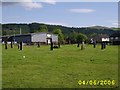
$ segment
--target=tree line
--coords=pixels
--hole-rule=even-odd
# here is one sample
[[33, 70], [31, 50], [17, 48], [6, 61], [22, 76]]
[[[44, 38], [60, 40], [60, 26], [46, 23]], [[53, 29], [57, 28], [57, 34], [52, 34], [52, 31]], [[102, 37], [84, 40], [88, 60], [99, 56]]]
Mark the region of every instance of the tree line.
[[2, 33], [3, 37], [5, 35], [9, 35], [20, 34], [20, 29], [21, 31], [21, 33], [24, 34], [33, 33], [46, 32], [50, 32], [56, 34], [58, 34], [59, 38], [57, 39], [59, 39], [59, 43], [66, 43], [71, 44], [78, 43], [78, 47], [80, 42], [81, 44], [82, 42], [83, 41], [87, 41], [87, 38], [96, 36], [96, 35], [100, 34], [104, 34], [111, 35], [117, 31], [112, 29], [113, 28], [108, 28], [99, 26], [91, 27], [85, 27], [79, 28], [73, 27], [69, 27], [58, 25], [52, 25], [41, 23], [37, 23], [23, 24], [19, 24], [13, 23], [15, 24], [11, 23], [13, 24], [2, 24]]

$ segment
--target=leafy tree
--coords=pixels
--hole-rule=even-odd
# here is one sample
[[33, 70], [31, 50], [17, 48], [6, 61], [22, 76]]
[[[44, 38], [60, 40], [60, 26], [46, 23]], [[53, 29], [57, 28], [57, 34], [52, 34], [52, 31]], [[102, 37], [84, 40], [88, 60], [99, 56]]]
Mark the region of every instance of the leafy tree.
[[71, 42], [72, 43], [76, 43], [76, 40], [77, 34], [74, 30], [71, 34], [70, 32], [69, 38]]
[[30, 33], [34, 33], [35, 32], [39, 29], [40, 25], [37, 23], [30, 23], [32, 24], [28, 24], [30, 31]]
[[58, 34], [58, 37], [59, 47], [61, 43], [63, 43], [64, 38], [64, 34], [63, 36], [61, 29], [54, 29], [53, 34]]
[[89, 43], [91, 43], [91, 39], [92, 39], [99, 34], [96, 33], [93, 33], [88, 35], [89, 39], [86, 41]]
[[80, 41], [82, 43], [81, 48], [82, 51], [84, 46], [84, 41], [87, 40], [87, 36], [85, 34], [79, 33], [78, 34], [76, 38], [78, 44], [77, 47], [79, 47]]
[[2, 30], [2, 34], [3, 36], [8, 34], [7, 33], [5, 30], [4, 30]]
[[40, 27], [38, 31], [41, 32], [48, 32], [48, 29], [46, 25], [40, 25]]
[[98, 33], [94, 33], [89, 35], [91, 36], [89, 37], [93, 38], [98, 35], [96, 34]]

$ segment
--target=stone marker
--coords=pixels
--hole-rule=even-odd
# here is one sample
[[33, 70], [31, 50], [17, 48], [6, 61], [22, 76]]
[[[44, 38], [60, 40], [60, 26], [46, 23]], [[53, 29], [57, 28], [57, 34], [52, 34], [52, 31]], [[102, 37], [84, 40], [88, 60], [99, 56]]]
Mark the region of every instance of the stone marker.
[[7, 49], [7, 40], [5, 40], [5, 49]]
[[22, 50], [22, 42], [20, 42], [20, 50]]
[[11, 48], [13, 48], [13, 43], [11, 39]]
[[52, 52], [53, 48], [53, 45], [52, 38], [50, 38], [50, 47], [51, 45], [50, 49]]

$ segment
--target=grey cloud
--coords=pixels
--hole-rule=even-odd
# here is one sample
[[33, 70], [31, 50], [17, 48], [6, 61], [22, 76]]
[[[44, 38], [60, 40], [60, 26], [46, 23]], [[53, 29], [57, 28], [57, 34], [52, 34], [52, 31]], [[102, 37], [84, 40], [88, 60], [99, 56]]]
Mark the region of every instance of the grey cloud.
[[0, 3], [2, 3], [2, 6], [6, 6], [19, 4], [18, 2], [1, 2]]

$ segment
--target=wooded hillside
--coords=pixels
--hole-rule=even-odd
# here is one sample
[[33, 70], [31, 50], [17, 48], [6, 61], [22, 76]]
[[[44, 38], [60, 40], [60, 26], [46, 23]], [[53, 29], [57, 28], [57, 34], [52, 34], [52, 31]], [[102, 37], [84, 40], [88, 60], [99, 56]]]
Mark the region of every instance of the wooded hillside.
[[75, 28], [77, 27], [69, 27], [58, 25], [50, 25], [41, 23], [37, 23], [23, 24], [19, 24], [13, 23], [15, 24], [2, 24], [2, 35], [9, 35], [18, 34], [20, 33], [20, 29], [21, 29], [21, 33], [24, 34], [31, 33], [44, 32], [48, 32], [46, 31], [51, 32], [53, 32], [54, 29], [61, 29], [61, 30], [65, 37], [69, 36], [70, 34], [74, 32], [78, 33], [82, 33], [87, 35], [88, 36], [92, 35], [93, 34], [105, 34], [110, 35], [114, 33], [115, 31], [116, 33], [116, 30], [111, 28], [103, 27], [99, 26], [89, 27]]

